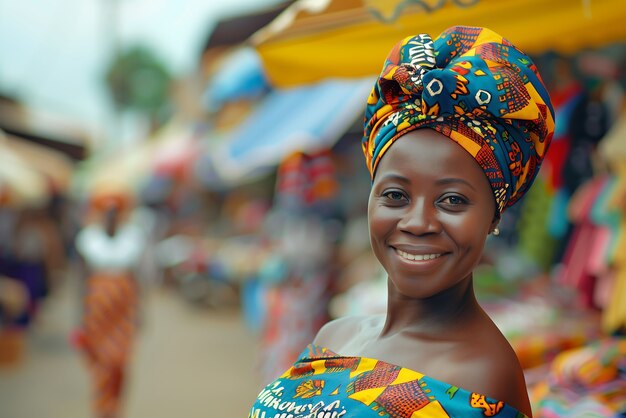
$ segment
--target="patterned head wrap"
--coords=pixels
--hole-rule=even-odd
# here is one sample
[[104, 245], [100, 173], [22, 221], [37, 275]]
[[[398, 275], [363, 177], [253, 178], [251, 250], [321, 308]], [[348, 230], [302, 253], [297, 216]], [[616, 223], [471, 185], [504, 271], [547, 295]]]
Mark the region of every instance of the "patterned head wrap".
[[554, 131], [554, 113], [548, 93], [532, 60], [505, 39], [489, 29], [459, 26], [446, 30], [434, 41], [426, 34], [408, 37], [396, 44], [387, 57], [383, 70], [374, 87], [367, 102], [362, 146], [368, 168], [373, 179], [380, 160], [392, 143], [404, 134], [419, 128], [432, 128], [458, 143], [477, 161], [484, 171], [490, 183], [500, 212], [517, 201], [532, 184], [549, 145]]

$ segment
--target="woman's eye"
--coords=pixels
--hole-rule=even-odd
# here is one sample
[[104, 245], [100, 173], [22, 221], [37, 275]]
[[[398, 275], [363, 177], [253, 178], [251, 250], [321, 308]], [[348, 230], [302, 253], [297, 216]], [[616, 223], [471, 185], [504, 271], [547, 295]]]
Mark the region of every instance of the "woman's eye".
[[467, 203], [467, 200], [459, 196], [447, 196], [442, 200], [442, 204], [443, 203], [451, 205], [462, 205]]
[[389, 199], [394, 201], [398, 201], [404, 199], [404, 195], [401, 192], [397, 191], [390, 191], [385, 193], [382, 195], [386, 197]]

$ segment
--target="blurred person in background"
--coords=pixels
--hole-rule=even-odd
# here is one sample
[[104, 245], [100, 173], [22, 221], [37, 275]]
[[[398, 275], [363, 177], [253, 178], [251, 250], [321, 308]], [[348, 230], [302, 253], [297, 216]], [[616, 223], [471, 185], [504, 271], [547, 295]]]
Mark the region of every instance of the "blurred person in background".
[[499, 35], [485, 28], [452, 27], [433, 40], [424, 34], [405, 38], [392, 48], [367, 103], [362, 144], [372, 182], [368, 210], [371, 248], [388, 275], [387, 311], [382, 315], [344, 317], [326, 324], [289, 370], [264, 388], [249, 412], [251, 418], [279, 415], [286, 410], [299, 416], [388, 417], [532, 417], [523, 371], [512, 347], [477, 302], [474, 292], [473, 269], [479, 264], [488, 234], [497, 235], [502, 211], [517, 202], [532, 185], [554, 132], [554, 115], [549, 96], [532, 60]]
[[56, 225], [47, 208], [26, 208], [21, 210], [16, 225], [14, 241], [14, 249], [15, 265], [14, 274], [26, 284], [33, 298], [31, 313], [33, 320], [41, 301], [53, 291], [59, 280], [65, 265], [65, 255], [62, 238]]
[[62, 246], [62, 241], [47, 208], [29, 207], [13, 207], [2, 202], [2, 191], [0, 191], [0, 275], [17, 282], [27, 290], [28, 300], [27, 308], [18, 316], [12, 319], [11, 326], [24, 329], [29, 328], [36, 319], [39, 310], [42, 303], [52, 290], [60, 276], [65, 262], [65, 256]]
[[80, 348], [84, 355], [91, 374], [94, 394], [93, 406], [96, 418], [119, 418], [126, 373], [131, 356], [138, 318], [138, 295], [139, 285], [136, 279], [135, 271], [141, 259], [145, 244], [145, 233], [141, 227], [130, 222], [131, 197], [123, 193], [107, 193], [97, 194], [91, 199], [90, 216], [86, 224], [78, 233], [76, 239], [76, 249], [83, 261], [85, 284], [82, 321], [81, 328], [75, 337], [75, 342]]

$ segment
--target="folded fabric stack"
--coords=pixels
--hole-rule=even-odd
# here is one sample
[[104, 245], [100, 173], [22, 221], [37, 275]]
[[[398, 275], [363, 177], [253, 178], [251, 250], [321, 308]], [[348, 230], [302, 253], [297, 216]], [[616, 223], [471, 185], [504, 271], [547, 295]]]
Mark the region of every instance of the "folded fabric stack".
[[602, 337], [600, 312], [571, 303], [572, 296], [559, 287], [555, 287], [548, 278], [539, 276], [532, 280], [524, 282], [517, 282], [517, 290], [505, 296], [490, 296], [482, 292], [479, 297], [483, 306], [499, 328], [511, 343], [524, 369], [536, 368], [550, 363], [560, 352], [585, 345]]
[[536, 416], [547, 418], [558, 417], [622, 417], [626, 412], [626, 338], [616, 338], [602, 340], [579, 348], [565, 351], [555, 357], [544, 379], [531, 387], [530, 394]]

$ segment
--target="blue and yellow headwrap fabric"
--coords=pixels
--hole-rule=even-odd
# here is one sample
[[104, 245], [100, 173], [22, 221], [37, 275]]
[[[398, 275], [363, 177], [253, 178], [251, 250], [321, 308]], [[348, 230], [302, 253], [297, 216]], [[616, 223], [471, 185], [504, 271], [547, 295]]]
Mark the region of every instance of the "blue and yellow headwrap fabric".
[[422, 34], [406, 38], [395, 45], [387, 57], [382, 71], [368, 99], [366, 111], [362, 147], [372, 179], [381, 158], [394, 141], [410, 131], [421, 128], [432, 128], [455, 141], [471, 154], [483, 169], [490, 183], [500, 212], [520, 199], [533, 182], [550, 143], [554, 129], [554, 112], [549, 95], [532, 60], [503, 37], [486, 28], [457, 26], [448, 29], [433, 41], [428, 35]]

